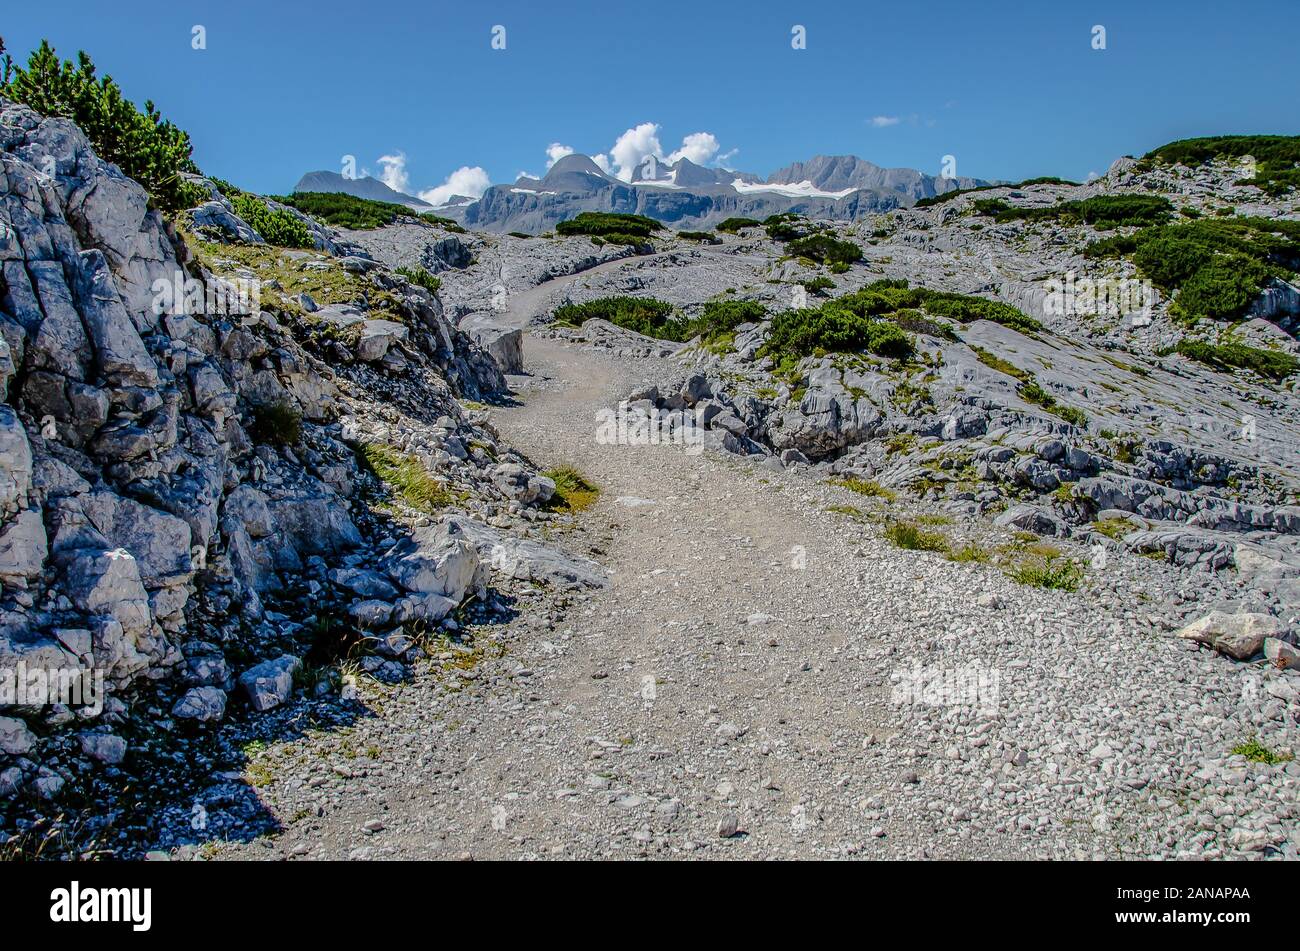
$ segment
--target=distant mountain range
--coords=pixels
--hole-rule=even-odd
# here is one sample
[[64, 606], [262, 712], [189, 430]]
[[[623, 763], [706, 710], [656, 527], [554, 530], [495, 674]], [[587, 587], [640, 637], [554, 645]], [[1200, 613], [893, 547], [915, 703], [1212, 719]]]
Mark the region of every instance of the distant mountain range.
[[370, 200], [404, 205], [418, 212], [432, 211], [434, 206], [418, 198], [395, 190], [373, 177], [349, 178], [332, 171], [313, 171], [304, 174], [295, 187], [293, 192], [310, 192], [343, 193]]
[[894, 208], [910, 206], [918, 200], [953, 190], [995, 184], [981, 179], [936, 177], [908, 168], [883, 168], [854, 156], [820, 156], [782, 168], [764, 180], [754, 174], [701, 166], [683, 157], [673, 164], [648, 160], [636, 169], [629, 183], [607, 174], [588, 155], [572, 154], [557, 161], [541, 179], [523, 176], [511, 185], [492, 186], [477, 200], [459, 196], [436, 209], [417, 198], [396, 192], [372, 178], [348, 179], [329, 171], [305, 174], [294, 191], [340, 191], [366, 198], [401, 203], [422, 211], [435, 210], [470, 227], [488, 231], [542, 232], [584, 210], [642, 214], [683, 229], [709, 227], [732, 216], [759, 218], [789, 210], [814, 217], [852, 220]]

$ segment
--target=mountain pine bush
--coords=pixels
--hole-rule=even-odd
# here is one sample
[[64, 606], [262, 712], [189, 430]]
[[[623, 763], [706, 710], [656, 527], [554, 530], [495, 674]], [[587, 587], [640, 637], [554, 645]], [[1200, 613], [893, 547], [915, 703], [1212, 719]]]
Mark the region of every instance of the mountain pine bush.
[[110, 76], [97, 77], [94, 64], [85, 52], [79, 52], [76, 63], [60, 59], [48, 41], [43, 40], [39, 48], [31, 54], [26, 67], [17, 66], [5, 55], [0, 95], [28, 106], [44, 115], [69, 118], [82, 129], [99, 156], [145, 187], [156, 206], [166, 212], [175, 213], [203, 201], [207, 193], [183, 179], [183, 173], [199, 173], [191, 157], [192, 147], [188, 134], [162, 118], [151, 100], [145, 103], [143, 112], [123, 96], [122, 90]]

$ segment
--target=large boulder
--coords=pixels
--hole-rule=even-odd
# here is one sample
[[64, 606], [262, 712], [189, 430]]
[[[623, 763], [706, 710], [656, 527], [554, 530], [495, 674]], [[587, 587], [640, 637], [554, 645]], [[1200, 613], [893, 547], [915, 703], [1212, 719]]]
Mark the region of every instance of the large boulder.
[[503, 373], [512, 374], [522, 373], [524, 369], [523, 344], [522, 329], [499, 325], [490, 315], [470, 315], [460, 321], [459, 328], [466, 333], [491, 356]]
[[192, 536], [189, 524], [177, 517], [105, 490], [91, 493], [82, 499], [83, 510], [90, 522], [112, 546], [128, 551], [138, 562], [141, 579], [146, 587], [152, 589], [174, 582], [189, 575], [192, 570], [191, 553]]
[[1256, 613], [1229, 614], [1215, 611], [1186, 626], [1178, 632], [1178, 636], [1209, 646], [1238, 660], [1248, 660], [1262, 650], [1267, 638], [1287, 639], [1287, 629], [1284, 623], [1271, 615]]
[[246, 671], [239, 678], [239, 684], [254, 710], [261, 712], [272, 709], [286, 702], [292, 694], [294, 677], [301, 669], [302, 663], [300, 659], [291, 655], [283, 655], [278, 658], [261, 663]]
[[402, 588], [417, 595], [436, 595], [459, 603], [469, 594], [483, 589], [488, 568], [481, 562], [476, 548], [469, 539], [464, 528], [453, 521], [418, 529], [396, 545], [386, 560], [384, 567], [388, 575]]
[[25, 428], [12, 409], [5, 405], [0, 405], [0, 514], [22, 504], [30, 487], [33, 468], [32, 454]]
[[39, 575], [44, 567], [48, 551], [48, 539], [41, 513], [38, 509], [28, 509], [21, 512], [0, 530], [0, 581], [9, 584], [23, 584]]
[[452, 515], [444, 519], [474, 544], [480, 558], [495, 571], [512, 578], [542, 582], [562, 590], [593, 589], [605, 586], [609, 582], [604, 571], [596, 562], [570, 555], [557, 548], [533, 540], [508, 535], [485, 524], [466, 517]]

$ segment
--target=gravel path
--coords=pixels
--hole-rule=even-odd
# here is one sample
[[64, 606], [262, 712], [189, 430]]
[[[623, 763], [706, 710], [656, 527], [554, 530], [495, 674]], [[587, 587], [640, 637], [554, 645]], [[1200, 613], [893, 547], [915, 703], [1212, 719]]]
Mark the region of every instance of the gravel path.
[[[1233, 746], [1256, 735], [1275, 744], [1293, 739], [1297, 676], [1194, 652], [1168, 635], [1167, 604], [1196, 593], [1178, 574], [1144, 559], [1117, 556], [1076, 595], [1019, 586], [993, 567], [890, 547], [872, 513], [887, 503], [736, 459], [669, 448], [597, 445], [595, 416], [657, 368], [531, 336], [525, 343], [531, 376], [517, 381], [521, 405], [492, 412], [503, 437], [542, 466], [572, 464], [602, 487], [600, 500], [558, 544], [601, 561], [613, 574], [608, 589], [567, 606], [540, 595], [511, 624], [480, 632], [472, 665], [451, 652], [403, 687], [362, 689], [373, 713], [345, 733], [320, 733], [275, 746], [260, 758], [261, 796], [285, 827], [283, 834], [216, 850], [238, 857], [931, 857], [940, 858], [1296, 855], [1297, 764], [1267, 766], [1228, 756]], [[987, 525], [961, 523], [946, 530], [998, 540]]]

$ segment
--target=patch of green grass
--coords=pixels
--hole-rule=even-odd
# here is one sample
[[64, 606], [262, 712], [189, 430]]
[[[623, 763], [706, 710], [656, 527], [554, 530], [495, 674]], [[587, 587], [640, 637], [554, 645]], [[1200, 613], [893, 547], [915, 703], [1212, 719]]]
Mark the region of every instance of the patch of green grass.
[[861, 509], [855, 506], [839, 504], [835, 504], [827, 507], [827, 511], [845, 515], [857, 519], [865, 519], [866, 515]]
[[1278, 753], [1260, 743], [1256, 738], [1238, 745], [1231, 750], [1232, 755], [1240, 755], [1253, 762], [1271, 765], [1276, 765], [1290, 761], [1294, 758], [1292, 753]]
[[556, 492], [547, 506], [553, 510], [574, 513], [582, 511], [594, 505], [599, 495], [599, 488], [576, 469], [570, 466], [562, 466], [547, 471], [541, 474], [556, 484]]
[[947, 556], [948, 560], [960, 563], [969, 563], [988, 564], [992, 559], [992, 553], [982, 546], [972, 543], [967, 543], [960, 548], [949, 552]]
[[447, 487], [433, 476], [418, 459], [381, 443], [364, 443], [358, 451], [365, 466], [381, 480], [392, 487], [405, 504], [414, 509], [428, 513], [435, 513], [453, 503], [456, 498]]
[[1031, 377], [1025, 382], [1021, 383], [1017, 390], [1018, 395], [1026, 401], [1038, 405], [1048, 412], [1078, 427], [1086, 427], [1088, 419], [1087, 414], [1077, 408], [1058, 403], [1055, 398]]
[[301, 432], [302, 414], [294, 404], [286, 399], [253, 406], [253, 424], [251, 434], [256, 442], [281, 446], [294, 446], [301, 440]]
[[830, 480], [830, 484], [842, 487], [861, 495], [868, 497], [881, 498], [888, 502], [896, 501], [896, 494], [873, 480], [868, 480], [855, 477], [845, 477]]
[[916, 445], [917, 437], [914, 433], [906, 432], [897, 432], [889, 435], [884, 442], [886, 453], [892, 455], [910, 453]]
[[1032, 378], [1032, 374], [985, 349], [975, 345], [968, 344], [981, 363], [997, 371], [1005, 374], [1023, 382], [1027, 382]]
[[885, 528], [885, 537], [898, 548], [908, 550], [938, 552], [947, 552], [950, 548], [948, 540], [941, 533], [924, 530], [914, 523], [905, 521], [894, 521]]
[[1006, 575], [1019, 583], [1046, 589], [1072, 592], [1077, 591], [1084, 578], [1083, 569], [1073, 561], [1062, 557], [1058, 554], [1032, 554], [1006, 569]]
[[396, 267], [395, 272], [404, 277], [412, 284], [422, 287], [435, 295], [440, 289], [440, 279], [432, 275], [424, 267]]
[[1093, 521], [1090, 526], [1093, 531], [1120, 542], [1128, 534], [1138, 530], [1133, 524], [1124, 519], [1116, 518]]
[[1285, 352], [1253, 347], [1234, 341], [1217, 344], [1184, 338], [1172, 351], [1219, 370], [1238, 368], [1249, 370], [1269, 380], [1280, 381], [1295, 374], [1300, 368], [1300, 360]]
[[954, 521], [952, 517], [941, 514], [924, 514], [916, 517], [916, 522], [923, 525], [938, 526], [951, 525]]

